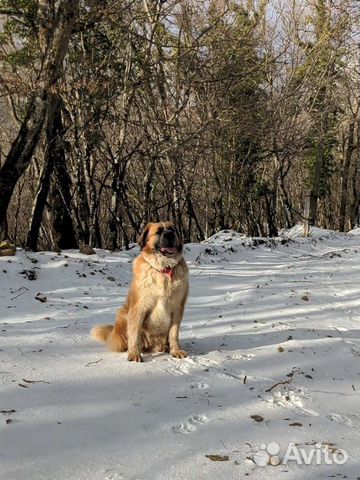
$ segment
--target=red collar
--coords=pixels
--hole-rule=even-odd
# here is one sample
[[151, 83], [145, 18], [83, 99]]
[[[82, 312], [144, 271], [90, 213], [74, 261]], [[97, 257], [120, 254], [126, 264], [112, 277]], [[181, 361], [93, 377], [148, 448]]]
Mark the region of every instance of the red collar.
[[166, 267], [160, 272], [162, 273], [171, 279], [174, 275], [174, 269], [170, 267]]

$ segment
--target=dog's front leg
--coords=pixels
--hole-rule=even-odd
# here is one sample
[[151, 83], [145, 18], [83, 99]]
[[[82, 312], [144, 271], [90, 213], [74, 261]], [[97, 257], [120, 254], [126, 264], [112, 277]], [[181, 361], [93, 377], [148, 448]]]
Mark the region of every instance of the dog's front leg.
[[179, 331], [184, 311], [184, 305], [178, 311], [174, 312], [173, 317], [172, 315], [172, 320], [169, 331], [169, 338], [170, 352], [173, 357], [178, 358], [184, 358], [188, 356], [188, 355], [185, 351], [181, 349], [179, 342]]
[[145, 317], [145, 313], [138, 307], [135, 307], [129, 310], [127, 318], [128, 342], [128, 361], [142, 362], [143, 360], [141, 354], [141, 330], [143, 322]]

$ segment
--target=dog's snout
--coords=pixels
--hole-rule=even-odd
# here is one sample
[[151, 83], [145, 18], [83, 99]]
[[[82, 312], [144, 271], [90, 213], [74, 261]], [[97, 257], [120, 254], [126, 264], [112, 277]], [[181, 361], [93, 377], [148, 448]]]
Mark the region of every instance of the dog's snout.
[[176, 244], [176, 236], [174, 232], [170, 230], [166, 229], [165, 229], [162, 234], [161, 236], [160, 245], [163, 247], [174, 247]]
[[163, 234], [164, 238], [169, 239], [167, 240], [171, 240], [175, 239], [175, 233], [173, 231], [169, 230], [165, 230]]

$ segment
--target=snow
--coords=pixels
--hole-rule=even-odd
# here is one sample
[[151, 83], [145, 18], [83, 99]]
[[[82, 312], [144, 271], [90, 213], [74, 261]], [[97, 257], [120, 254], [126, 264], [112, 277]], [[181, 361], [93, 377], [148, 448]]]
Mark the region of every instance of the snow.
[[[343, 233], [336, 231], [331, 230], [327, 230], [314, 226], [310, 227], [309, 238], [326, 239], [341, 240], [347, 237], [347, 235]], [[304, 230], [303, 225], [299, 224], [289, 229], [282, 231], [282, 236], [289, 238], [300, 238], [304, 236]]]
[[[317, 229], [306, 239], [296, 226], [276, 239], [255, 239], [229, 231], [220, 232], [201, 244], [187, 245], [184, 252], [190, 268], [191, 292], [181, 331], [182, 345], [191, 355], [183, 361], [162, 354], [146, 356], [143, 364], [127, 363], [126, 355], [107, 352], [102, 344], [94, 342], [89, 335], [91, 327], [100, 323], [112, 323], [116, 309], [125, 298], [131, 277], [131, 263], [138, 250], [116, 253], [98, 250], [96, 255], [86, 256], [74, 251], [31, 253], [18, 250], [16, 257], [0, 257], [0, 478], [6, 480], [94, 480], [237, 479], [246, 477], [255, 479], [358, 478], [360, 449], [360, 337], [359, 333], [360, 307], [360, 232], [344, 234]], [[291, 441], [307, 451], [318, 444], [346, 450], [350, 458], [344, 465], [282, 463], [287, 446]], [[271, 464], [260, 465], [265, 446], [270, 444]], [[35, 299], [38, 292], [47, 298], [45, 303]], [[216, 455], [224, 461], [213, 461], [205, 455]], [[276, 444], [281, 450], [277, 458]]]

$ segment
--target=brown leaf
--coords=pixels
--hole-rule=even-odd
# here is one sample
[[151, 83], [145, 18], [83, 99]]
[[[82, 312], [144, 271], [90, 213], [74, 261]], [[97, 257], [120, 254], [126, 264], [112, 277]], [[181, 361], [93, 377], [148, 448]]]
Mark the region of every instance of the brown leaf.
[[306, 294], [305, 294], [300, 298], [304, 301], [309, 301], [309, 296]]
[[277, 351], [281, 353], [285, 351], [283, 347], [279, 346], [277, 350]]
[[45, 303], [47, 301], [47, 297], [43, 294], [44, 293], [38, 292], [35, 297], [35, 299], [43, 303]]
[[94, 249], [90, 246], [88, 245], [80, 245], [79, 252], [86, 255], [94, 255], [96, 253]]
[[303, 425], [302, 424], [298, 422], [294, 422], [294, 423], [289, 424], [289, 426], [298, 426], [302, 427]]
[[257, 422], [261, 422], [265, 419], [260, 415], [254, 414], [255, 415], [251, 415], [250, 418], [251, 418]]
[[215, 461], [220, 462], [227, 461], [229, 460], [229, 456], [227, 455], [219, 455], [209, 454], [204, 456], [212, 461]]
[[0, 256], [14, 256], [16, 253], [16, 248], [14, 244], [7, 240], [0, 242]]

